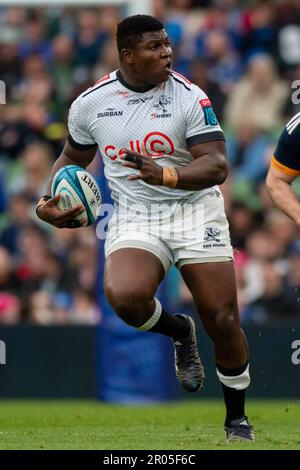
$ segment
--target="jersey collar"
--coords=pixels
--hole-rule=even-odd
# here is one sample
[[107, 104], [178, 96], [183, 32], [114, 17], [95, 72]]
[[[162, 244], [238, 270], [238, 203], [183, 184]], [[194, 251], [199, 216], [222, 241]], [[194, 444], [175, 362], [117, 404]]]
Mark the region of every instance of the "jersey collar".
[[142, 87], [135, 87], [127, 83], [124, 79], [119, 69], [116, 72], [116, 76], [120, 83], [125, 87], [134, 92], [140, 93], [144, 93], [156, 87], [158, 85], [150, 85], [140, 88]]

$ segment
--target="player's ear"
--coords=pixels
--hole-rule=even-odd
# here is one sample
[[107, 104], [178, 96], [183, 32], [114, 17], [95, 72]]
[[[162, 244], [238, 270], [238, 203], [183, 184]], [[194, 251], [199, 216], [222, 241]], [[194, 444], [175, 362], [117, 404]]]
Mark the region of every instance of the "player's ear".
[[121, 61], [128, 64], [132, 64], [134, 60], [133, 57], [133, 51], [132, 49], [128, 49], [124, 48], [125, 49], [122, 49], [120, 53], [120, 57]]

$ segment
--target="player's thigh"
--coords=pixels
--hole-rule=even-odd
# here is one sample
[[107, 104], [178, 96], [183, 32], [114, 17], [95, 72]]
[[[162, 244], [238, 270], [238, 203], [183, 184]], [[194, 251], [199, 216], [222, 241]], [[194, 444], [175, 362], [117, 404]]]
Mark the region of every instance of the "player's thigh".
[[192, 295], [200, 315], [204, 319], [209, 319], [208, 316], [214, 316], [223, 312], [227, 312], [234, 316], [235, 319], [238, 320], [238, 312], [235, 275], [232, 261], [226, 262], [213, 262], [182, 265], [181, 272], [182, 276], [186, 284]]
[[115, 294], [124, 295], [124, 293], [139, 293], [149, 299], [154, 296], [158, 286], [162, 280], [165, 273], [163, 265], [158, 257], [148, 251], [137, 248], [121, 248], [109, 254], [106, 260], [104, 282], [105, 290]]

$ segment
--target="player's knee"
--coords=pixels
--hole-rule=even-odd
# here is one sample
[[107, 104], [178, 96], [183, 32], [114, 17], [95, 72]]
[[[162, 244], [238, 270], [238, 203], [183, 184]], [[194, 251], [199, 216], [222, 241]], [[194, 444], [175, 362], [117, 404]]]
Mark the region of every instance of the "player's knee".
[[205, 322], [208, 332], [212, 339], [219, 342], [221, 341], [225, 343], [228, 347], [231, 347], [231, 343], [235, 341], [238, 334], [239, 337], [240, 332], [240, 328], [239, 323], [238, 314], [235, 309], [236, 307], [231, 304], [228, 305], [216, 310], [209, 316], [209, 320]]
[[129, 324], [133, 326], [137, 323], [139, 323], [140, 313], [145, 307], [145, 303], [147, 303], [151, 298], [149, 294], [146, 289], [140, 289], [134, 286], [130, 288], [127, 286], [116, 286], [106, 285], [105, 290], [106, 296], [110, 304], [118, 316], [124, 321]]

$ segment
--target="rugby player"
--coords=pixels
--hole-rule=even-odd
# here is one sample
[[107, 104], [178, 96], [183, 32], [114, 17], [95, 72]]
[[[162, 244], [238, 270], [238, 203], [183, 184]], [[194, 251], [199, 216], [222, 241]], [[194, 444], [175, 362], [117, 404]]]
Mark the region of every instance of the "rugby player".
[[52, 169], [48, 194], [41, 199], [37, 207], [37, 214], [43, 220], [58, 227], [78, 228], [78, 221], [73, 218], [82, 208], [76, 207], [64, 212], [57, 207], [58, 197], [51, 198], [50, 189], [53, 176], [64, 165], [76, 164], [85, 168], [93, 159], [98, 148], [105, 166], [105, 174], [112, 192], [116, 211], [109, 223], [106, 244], [105, 290], [108, 299], [118, 316], [129, 325], [144, 331], [163, 334], [172, 338], [175, 348], [175, 366], [178, 379], [186, 390], [193, 393], [202, 387], [204, 373], [198, 352], [194, 321], [190, 316], [182, 314], [170, 315], [155, 297], [156, 290], [171, 265], [176, 265], [193, 297], [204, 326], [214, 345], [217, 375], [222, 385], [226, 407], [225, 430], [229, 441], [237, 439], [253, 441], [254, 435], [244, 411], [245, 391], [250, 382], [248, 345], [239, 323], [232, 250], [222, 194], [218, 186], [225, 181], [227, 174], [226, 154], [223, 133], [218, 123], [210, 101], [203, 91], [172, 69], [172, 50], [163, 23], [148, 15], [137, 15], [124, 19], [117, 27], [117, 44], [120, 60], [119, 69], [102, 78], [91, 88], [82, 93], [72, 104], [69, 115], [69, 136], [62, 152]]
[[291, 185], [294, 180], [300, 175], [300, 113], [297, 113], [287, 124], [281, 134], [266, 178], [266, 185], [269, 193], [275, 205], [283, 212], [293, 220], [298, 227], [300, 227], [300, 203]]

